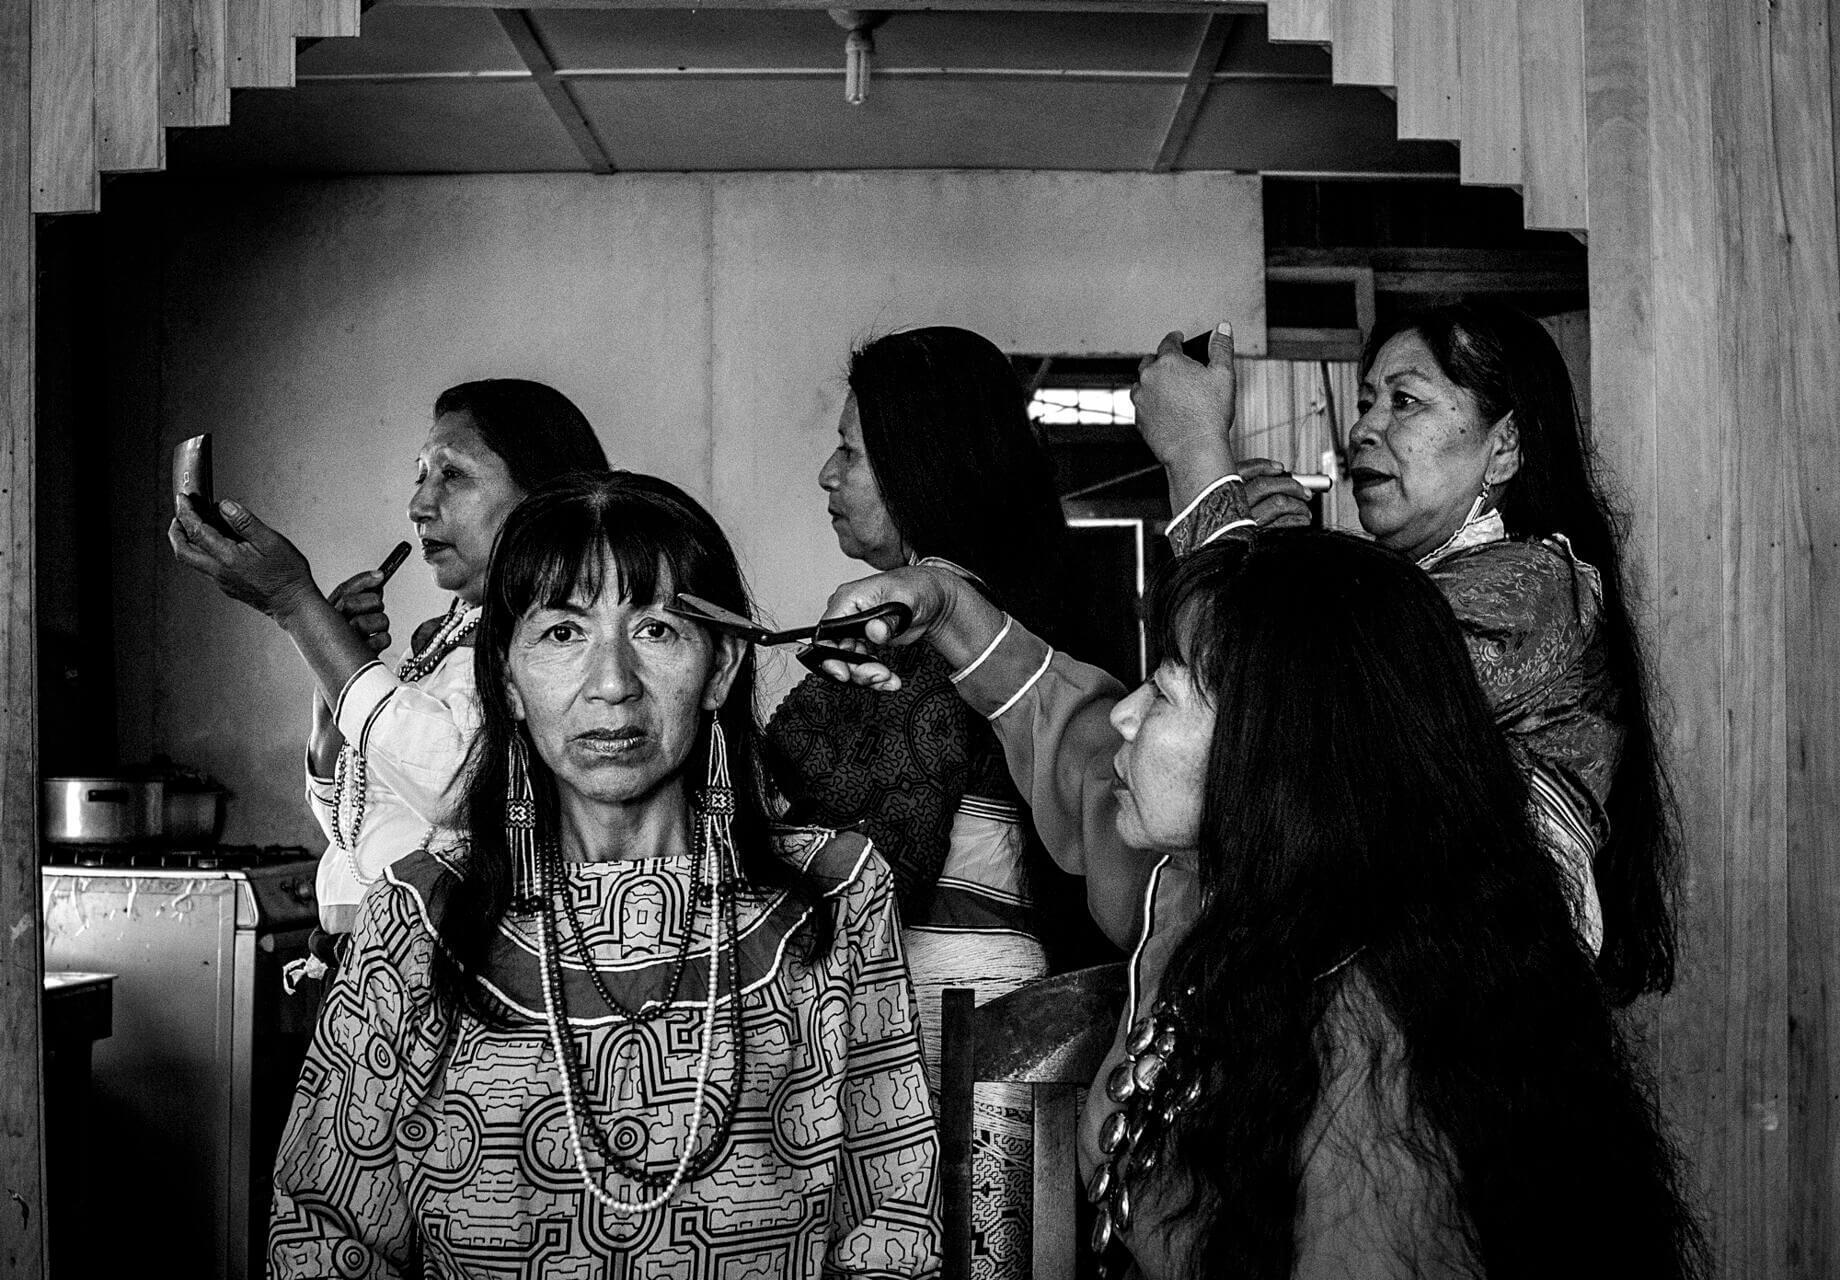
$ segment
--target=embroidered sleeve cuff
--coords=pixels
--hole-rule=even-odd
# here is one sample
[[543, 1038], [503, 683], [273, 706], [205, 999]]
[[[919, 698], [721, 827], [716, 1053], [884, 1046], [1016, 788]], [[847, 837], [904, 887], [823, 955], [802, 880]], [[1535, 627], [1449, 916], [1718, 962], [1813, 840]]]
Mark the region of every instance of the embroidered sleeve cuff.
[[1229, 473], [1213, 481], [1191, 500], [1181, 511], [1172, 518], [1167, 527], [1171, 534], [1194, 514], [1196, 510], [1222, 487], [1230, 483], [1243, 483], [1242, 477], [1236, 473]]
[[988, 718], [999, 714], [1017, 701], [1038, 680], [1052, 654], [1050, 647], [1021, 624], [1012, 619], [993, 645], [979, 659], [957, 674], [956, 686], [961, 697], [975, 710]]
[[382, 709], [401, 686], [401, 682], [380, 661], [373, 661], [354, 674], [341, 691], [335, 710], [335, 720], [341, 734], [362, 753], [366, 750], [366, 740], [371, 727]]
[[1236, 474], [1223, 477], [1203, 491], [1165, 531], [1176, 557], [1181, 557], [1212, 541], [1221, 534], [1241, 529], [1256, 532], [1256, 523], [1248, 515], [1242, 479]]

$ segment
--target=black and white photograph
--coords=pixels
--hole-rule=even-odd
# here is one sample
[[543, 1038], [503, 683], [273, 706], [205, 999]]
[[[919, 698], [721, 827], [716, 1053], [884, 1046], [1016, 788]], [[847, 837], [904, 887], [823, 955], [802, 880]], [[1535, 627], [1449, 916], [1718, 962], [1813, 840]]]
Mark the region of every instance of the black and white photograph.
[[0, 1280], [1838, 1280], [1840, 1259], [1840, 0], [880, 0], [522, 0], [7, 0], [0, 32]]

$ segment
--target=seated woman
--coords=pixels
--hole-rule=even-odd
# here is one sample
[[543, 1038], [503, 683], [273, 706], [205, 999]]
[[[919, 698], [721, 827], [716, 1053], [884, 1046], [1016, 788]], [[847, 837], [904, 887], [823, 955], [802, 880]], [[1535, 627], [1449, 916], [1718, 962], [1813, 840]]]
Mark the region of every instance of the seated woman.
[[277, 1160], [272, 1276], [684, 1275], [929, 1275], [939, 1264], [935, 1137], [888, 870], [861, 835], [770, 827], [755, 722], [753, 652], [666, 610], [682, 590], [746, 614], [750, 605], [732, 549], [707, 512], [666, 481], [623, 474], [563, 479], [523, 502], [506, 520], [483, 592], [475, 664], [481, 719], [455, 824], [465, 838], [397, 860], [361, 905], [347, 961], [327, 996]]
[[[1535, 825], [1526, 776], [1495, 725], [1452, 611], [1434, 583], [1408, 560], [1348, 535], [1282, 530], [1208, 547], [1175, 564], [1155, 589], [1151, 617], [1164, 657], [1152, 680], [1112, 709], [1117, 830], [1128, 846], [1192, 864], [1202, 890], [1184, 927], [1157, 929], [1133, 962], [1130, 1006], [1082, 1116], [1081, 1164], [1100, 1217], [1092, 1242], [1114, 1276], [1133, 1263], [1143, 1277], [1682, 1277], [1704, 1273], [1703, 1248], [1672, 1151], [1575, 923], [1565, 878]], [[962, 628], [954, 608], [977, 606], [944, 576], [909, 569], [860, 586], [852, 596], [907, 599], [920, 632]]]
[[432, 425], [416, 459], [408, 516], [437, 585], [455, 596], [447, 614], [417, 627], [409, 651], [393, 673], [377, 657], [392, 643], [377, 570], [353, 575], [322, 597], [305, 557], [245, 509], [229, 517], [245, 541], [221, 538], [182, 506], [169, 533], [177, 558], [215, 580], [223, 591], [270, 615], [288, 632], [317, 678], [306, 759], [307, 800], [328, 841], [315, 883], [322, 930], [336, 938], [348, 933], [365, 890], [392, 860], [425, 843], [453, 799], [451, 790], [478, 722], [472, 682], [472, 643], [490, 550], [507, 513], [532, 489], [574, 470], [606, 472], [608, 461], [587, 419], [565, 395], [545, 384], [519, 379], [490, 379], [451, 386], [435, 400]]

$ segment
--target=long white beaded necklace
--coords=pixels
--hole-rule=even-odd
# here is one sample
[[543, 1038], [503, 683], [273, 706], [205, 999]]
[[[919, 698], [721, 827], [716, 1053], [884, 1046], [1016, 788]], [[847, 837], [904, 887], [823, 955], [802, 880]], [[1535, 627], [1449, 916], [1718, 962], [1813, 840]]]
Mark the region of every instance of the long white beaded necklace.
[[[702, 1043], [698, 1062], [689, 1131], [671, 1176], [662, 1190], [648, 1199], [633, 1201], [604, 1189], [588, 1166], [583, 1141], [581, 1108], [568, 1075], [563, 1019], [560, 1013], [551, 962], [557, 948], [552, 918], [546, 915], [541, 935], [541, 969], [547, 1027], [558, 1071], [563, 1080], [565, 1108], [575, 1166], [584, 1188], [603, 1206], [620, 1217], [633, 1217], [664, 1206], [677, 1192], [696, 1153], [712, 1066], [719, 984], [720, 930], [712, 913], [710, 933], [708, 988], [702, 1019]], [[708, 858], [707, 886], [713, 898], [719, 884], [719, 858]]]
[[[711, 739], [711, 784], [704, 793], [697, 836], [703, 844], [706, 879], [704, 891], [710, 908], [707, 990], [702, 1019], [702, 1042], [697, 1069], [689, 1131], [671, 1176], [658, 1193], [644, 1200], [628, 1200], [603, 1188], [587, 1163], [582, 1134], [586, 1104], [577, 1095], [578, 1082], [571, 1080], [564, 1024], [566, 1020], [557, 991], [560, 949], [553, 907], [556, 883], [545, 884], [546, 893], [552, 900], [540, 914], [540, 969], [550, 1043], [562, 1088], [574, 1162], [583, 1187], [601, 1205], [618, 1216], [633, 1217], [660, 1208], [675, 1196], [695, 1159], [711, 1072], [720, 989], [721, 924], [727, 879], [731, 869], [738, 876], [727, 820], [734, 812], [726, 749], [721, 733], [714, 732]], [[741, 1001], [737, 972], [731, 968], [739, 942], [730, 899], [731, 1001]], [[685, 928], [694, 920], [695, 886]], [[742, 1031], [738, 1020], [734, 1029], [738, 1041]], [[550, 849], [548, 858], [560, 856]]]
[[[357, 846], [365, 814], [368, 770], [362, 753], [349, 741], [342, 746], [335, 767], [330, 823], [334, 844], [345, 852], [347, 867], [354, 881], [365, 888], [375, 883], [377, 877], [364, 874], [357, 861]], [[421, 651], [406, 658], [398, 668], [399, 679], [414, 684], [434, 670], [478, 624], [482, 611], [480, 605], [468, 605], [457, 597], [440, 626]]]

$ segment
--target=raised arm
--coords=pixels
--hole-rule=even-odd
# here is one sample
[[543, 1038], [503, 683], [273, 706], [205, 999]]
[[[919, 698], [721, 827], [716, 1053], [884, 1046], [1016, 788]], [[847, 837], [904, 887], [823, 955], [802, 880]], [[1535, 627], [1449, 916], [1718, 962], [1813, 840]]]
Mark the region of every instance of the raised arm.
[[[913, 610], [913, 621], [897, 642], [930, 644], [951, 664], [960, 697], [990, 722], [1004, 749], [1007, 765], [1047, 850], [1063, 869], [1086, 878], [1089, 909], [1107, 937], [1126, 950], [1136, 943], [1142, 892], [1154, 860], [1126, 846], [1117, 833], [1111, 761], [1121, 739], [1108, 721], [1111, 709], [1126, 691], [1104, 671], [1056, 653], [955, 575], [943, 569], [920, 566], [893, 570], [837, 589], [826, 612], [832, 617], [896, 600]], [[874, 687], [899, 688], [899, 679], [880, 663], [866, 663], [848, 670], [833, 662], [830, 674]], [[878, 623], [874, 640], [888, 639]]]
[[1309, 494], [1280, 464], [1264, 459], [1239, 459], [1230, 439], [1237, 412], [1237, 384], [1231, 326], [1223, 321], [1209, 336], [1209, 358], [1205, 364], [1183, 353], [1181, 332], [1167, 334], [1155, 353], [1140, 362], [1138, 381], [1131, 393], [1139, 433], [1165, 470], [1172, 516], [1167, 533], [1178, 555], [1235, 530], [1309, 523]]
[[224, 593], [268, 615], [286, 632], [314, 677], [321, 698], [331, 706], [352, 676], [375, 659], [371, 649], [317, 587], [307, 560], [292, 543], [239, 504], [224, 500], [218, 507], [237, 537], [226, 537], [207, 526], [185, 502], [175, 500], [176, 517], [169, 526], [169, 540], [179, 561], [212, 580]]

